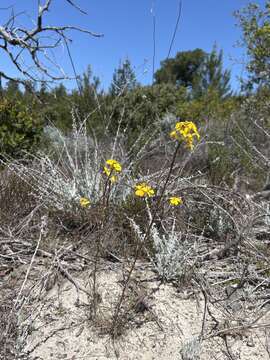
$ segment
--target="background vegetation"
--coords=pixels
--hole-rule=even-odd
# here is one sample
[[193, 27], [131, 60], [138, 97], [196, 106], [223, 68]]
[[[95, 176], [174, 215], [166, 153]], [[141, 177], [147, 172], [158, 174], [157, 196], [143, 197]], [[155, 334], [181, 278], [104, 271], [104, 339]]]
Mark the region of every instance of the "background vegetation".
[[[160, 67], [154, 74], [154, 81], [152, 85], [143, 86], [138, 82], [129, 59], [122, 60], [112, 76], [112, 82], [107, 92], [102, 90], [100, 80], [92, 74], [91, 65], [78, 79], [78, 89], [67, 90], [63, 84], [48, 89], [45, 82], [38, 87], [32, 82], [28, 81], [24, 91], [15, 81], [9, 80], [0, 92], [1, 108], [0, 134], [1, 142], [1, 152], [13, 156], [20, 156], [23, 150], [29, 150], [36, 146], [46, 145], [46, 139], [41, 134], [41, 130], [52, 124], [67, 135], [72, 129], [72, 110], [83, 121], [87, 116], [87, 126], [89, 133], [99, 139], [112, 137], [118, 132], [124, 134], [124, 146], [128, 147], [144, 134], [144, 142], [154, 129], [169, 129], [172, 124], [168, 123], [171, 116], [183, 120], [194, 121], [205, 137], [198, 168], [198, 161], [193, 161], [195, 166], [204, 173], [210, 183], [232, 185], [236, 181], [234, 175], [241, 176], [252, 190], [259, 190], [268, 180], [268, 165], [264, 164], [260, 167], [253, 157], [247, 156], [251, 143], [261, 154], [260, 163], [265, 155], [267, 136], [262, 130], [269, 125], [267, 104], [269, 97], [269, 43], [270, 32], [268, 3], [263, 10], [252, 4], [236, 14], [243, 32], [243, 45], [247, 49], [248, 59], [246, 66], [249, 75], [248, 79], [242, 81], [242, 93], [234, 93], [230, 86], [230, 71], [223, 67], [223, 52], [214, 45], [211, 52], [207, 53], [202, 49], [179, 51], [174, 58], [169, 58], [161, 62]], [[260, 124], [250, 117], [250, 112], [259, 119]], [[136, 146], [132, 151], [138, 151]]]

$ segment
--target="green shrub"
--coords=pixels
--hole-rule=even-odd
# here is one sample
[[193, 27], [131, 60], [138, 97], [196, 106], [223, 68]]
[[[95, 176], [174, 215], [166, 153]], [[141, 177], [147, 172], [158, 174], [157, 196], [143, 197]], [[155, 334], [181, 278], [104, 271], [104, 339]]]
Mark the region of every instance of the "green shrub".
[[162, 119], [167, 113], [175, 113], [176, 109], [176, 104], [186, 99], [186, 92], [184, 88], [178, 89], [174, 85], [167, 84], [161, 84], [152, 86], [138, 87], [121, 97], [114, 98], [108, 109], [112, 117], [110, 129], [112, 133], [116, 132], [120, 122], [122, 131], [125, 131], [128, 145], [132, 144], [142, 133], [146, 135], [147, 129], [151, 135], [158, 120]]
[[212, 119], [216, 119], [216, 126], [219, 126], [218, 122], [224, 122], [230, 115], [239, 105], [241, 100], [239, 97], [235, 96], [228, 97], [224, 99], [220, 97], [217, 91], [213, 90], [209, 90], [204, 94], [200, 97], [193, 99], [186, 99], [186, 101], [180, 102], [178, 103], [176, 115], [182, 120], [186, 120], [198, 122], [199, 119], [202, 123], [206, 120]]
[[38, 114], [34, 113], [34, 111], [19, 101], [3, 98], [5, 99], [0, 99], [0, 153], [3, 154], [14, 157], [21, 155], [23, 151], [32, 151], [38, 144], [42, 135], [43, 127], [41, 119]]

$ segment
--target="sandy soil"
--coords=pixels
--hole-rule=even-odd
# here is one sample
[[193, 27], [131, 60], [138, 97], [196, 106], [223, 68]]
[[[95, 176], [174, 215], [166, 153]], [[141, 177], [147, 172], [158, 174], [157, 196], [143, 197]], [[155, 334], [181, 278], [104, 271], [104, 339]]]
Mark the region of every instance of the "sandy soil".
[[[27, 327], [27, 335], [24, 339], [24, 353], [28, 353], [29, 357], [36, 360], [65, 359], [69, 360], [90, 359], [102, 360], [107, 359], [137, 360], [141, 359], [150, 360], [175, 360], [180, 359], [187, 360], [200, 359], [204, 360], [223, 359], [229, 359], [225, 353], [226, 347], [224, 341], [220, 338], [205, 340], [202, 344], [198, 343], [197, 336], [201, 333], [204, 304], [203, 298], [196, 298], [184, 290], [178, 290], [171, 285], [161, 285], [154, 279], [155, 275], [149, 271], [141, 270], [141, 274], [136, 274], [144, 285], [145, 289], [139, 289], [143, 292], [152, 293], [146, 302], [147, 306], [146, 310], [138, 312], [122, 335], [113, 340], [111, 336], [106, 332], [116, 299], [121, 291], [122, 271], [114, 269], [104, 270], [98, 274], [98, 291], [100, 296], [97, 315], [95, 323], [91, 322], [89, 299], [86, 293], [79, 291], [67, 280], [55, 283], [50, 290], [45, 293], [38, 303], [30, 305], [29, 309], [31, 316], [22, 323], [22, 329]], [[258, 330], [249, 332], [227, 336], [228, 346], [233, 360], [239, 359], [246, 360], [265, 360], [270, 358], [267, 352], [267, 337], [265, 333]], [[85, 271], [76, 280], [80, 286], [90, 292], [89, 274]]]

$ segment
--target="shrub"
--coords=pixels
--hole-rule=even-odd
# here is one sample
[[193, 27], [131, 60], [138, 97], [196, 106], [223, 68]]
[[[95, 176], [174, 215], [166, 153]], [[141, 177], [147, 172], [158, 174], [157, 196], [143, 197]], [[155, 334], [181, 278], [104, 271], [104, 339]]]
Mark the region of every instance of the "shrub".
[[125, 96], [114, 98], [109, 110], [112, 114], [111, 131], [114, 133], [118, 128], [120, 122], [121, 126], [121, 129], [126, 131], [128, 145], [132, 144], [137, 137], [146, 132], [146, 128], [151, 127], [149, 133], [152, 134], [154, 128], [154, 124], [165, 115], [168, 113], [174, 113], [176, 109], [176, 104], [183, 99], [187, 98], [185, 89], [178, 89], [174, 86], [169, 84], [160, 84], [162, 85], [157, 85], [145, 87], [138, 87], [126, 94]]
[[0, 153], [15, 157], [21, 155], [25, 151], [32, 151], [38, 144], [42, 136], [43, 126], [41, 119], [34, 111], [19, 101], [13, 100], [9, 100], [5, 98], [0, 100]]
[[0, 171], [0, 209], [1, 227], [6, 225], [10, 226], [12, 224], [16, 225], [35, 208], [36, 204], [35, 200], [31, 193], [31, 187], [28, 185], [15, 174], [7, 169]]
[[156, 270], [159, 275], [163, 279], [168, 281], [174, 279], [179, 279], [184, 280], [192, 264], [196, 261], [196, 257], [194, 256], [191, 262], [191, 254], [192, 250], [189, 243], [185, 240], [180, 232], [175, 231], [174, 223], [172, 227], [167, 233], [163, 234], [160, 233], [154, 224], [151, 229], [151, 234], [153, 241], [154, 255], [153, 262]]
[[199, 360], [200, 358], [201, 345], [201, 341], [199, 337], [194, 337], [192, 338], [186, 342], [184, 344], [180, 351], [181, 356], [182, 360]]
[[[184, 280], [193, 265], [195, 265], [196, 259], [196, 255], [194, 251], [194, 245], [192, 248], [187, 239], [184, 239], [181, 233], [175, 229], [175, 218], [171, 227], [169, 230], [159, 229], [155, 223], [153, 223], [150, 229], [150, 238], [152, 242], [149, 255], [156, 271], [163, 280], [168, 281], [176, 279], [180, 280]], [[139, 241], [143, 241], [145, 236], [136, 222], [132, 219], [130, 219], [131, 225]], [[150, 210], [148, 209], [149, 218], [150, 223], [152, 217]]]
[[[87, 135], [86, 123], [76, 123], [74, 118], [73, 129], [70, 135], [66, 136], [55, 128], [46, 128], [46, 134], [50, 138], [51, 150], [49, 155], [41, 152], [31, 156], [32, 161], [26, 164], [21, 160], [14, 161], [9, 164], [10, 169], [32, 187], [33, 192], [40, 202], [52, 209], [69, 211], [80, 208], [80, 199], [85, 198], [90, 199], [92, 204], [96, 203], [102, 198], [104, 189], [104, 175], [102, 169], [105, 163], [104, 158], [105, 154], [101, 150], [97, 143]], [[110, 197], [115, 202], [124, 200], [129, 190], [127, 187], [122, 188], [122, 179], [120, 176], [116, 184], [112, 187]]]
[[227, 126], [227, 130], [225, 134], [225, 143], [227, 150], [230, 154], [229, 161], [234, 166], [232, 170], [239, 169], [243, 177], [250, 183], [249, 188], [253, 190], [260, 190], [266, 182], [269, 171], [269, 128], [270, 124], [269, 119], [269, 113], [270, 94], [268, 90], [261, 89], [257, 94], [247, 97], [236, 111], [233, 112]]

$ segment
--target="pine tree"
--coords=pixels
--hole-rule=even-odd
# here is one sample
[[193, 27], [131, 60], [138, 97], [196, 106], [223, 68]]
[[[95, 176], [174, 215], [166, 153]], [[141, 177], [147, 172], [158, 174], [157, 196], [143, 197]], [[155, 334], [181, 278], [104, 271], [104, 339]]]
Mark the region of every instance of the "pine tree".
[[194, 49], [196, 50], [178, 52], [174, 58], [170, 58], [165, 60], [161, 62], [161, 67], [156, 72], [154, 76], [156, 84], [168, 83], [179, 87], [183, 86], [187, 88], [192, 89], [194, 84], [199, 76], [207, 55], [202, 49]]
[[11, 80], [9, 80], [6, 84], [4, 94], [9, 98], [14, 98], [21, 97], [22, 94], [21, 93], [18, 82]]
[[193, 97], [198, 97], [211, 90], [216, 92], [221, 98], [230, 95], [230, 71], [223, 69], [223, 55], [222, 51], [218, 52], [215, 45], [210, 55], [201, 49], [197, 49], [190, 51], [178, 52], [175, 57], [176, 58], [167, 59], [161, 63], [161, 67], [155, 74], [155, 80], [156, 84], [169, 83], [178, 87], [185, 87]]
[[109, 91], [109, 93], [113, 96], [117, 96], [121, 94], [125, 94], [138, 86], [138, 82], [137, 82], [135, 73], [131, 66], [129, 59], [125, 59], [123, 63], [120, 63], [119, 67], [114, 71], [113, 78]]
[[231, 95], [230, 76], [231, 75], [229, 70], [223, 70], [223, 54], [222, 50], [217, 51], [217, 47], [215, 44], [210, 54], [208, 54], [205, 60], [197, 83], [194, 83], [194, 96], [196, 97], [204, 94], [208, 91], [212, 91], [216, 92], [219, 97], [223, 98]]

